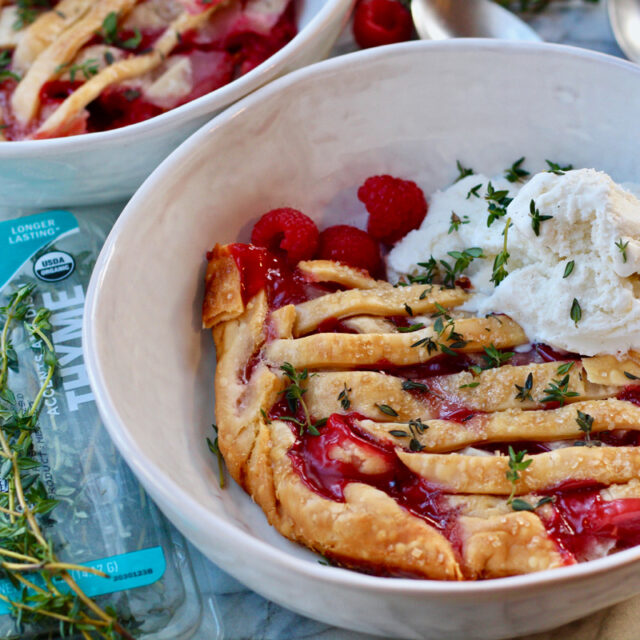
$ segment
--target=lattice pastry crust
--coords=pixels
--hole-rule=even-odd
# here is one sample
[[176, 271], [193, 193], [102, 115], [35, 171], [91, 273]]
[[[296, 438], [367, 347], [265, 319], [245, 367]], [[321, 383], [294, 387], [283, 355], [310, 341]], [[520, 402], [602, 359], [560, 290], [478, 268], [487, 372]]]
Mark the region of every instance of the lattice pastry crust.
[[[587, 446], [577, 415], [591, 418], [589, 437], [640, 430], [640, 406], [616, 396], [620, 388], [619, 374], [635, 363], [635, 353], [612, 369], [608, 358], [578, 358], [571, 362], [533, 362], [435, 375], [418, 382], [408, 373], [440, 357], [454, 341], [457, 354], [483, 354], [486, 347], [509, 349], [528, 343], [522, 329], [507, 316], [467, 317], [455, 310], [468, 296], [463, 290], [416, 285], [396, 289], [346, 266], [326, 261], [300, 262], [299, 272], [307, 281], [341, 286], [308, 301], [272, 308], [264, 288], [247, 299], [242, 274], [229, 245], [215, 247], [210, 256], [203, 309], [203, 326], [213, 329], [218, 361], [215, 379], [216, 411], [220, 447], [232, 477], [259, 503], [271, 524], [288, 537], [344, 565], [385, 574], [451, 580], [502, 577], [572, 564], [577, 559], [554, 532], [554, 487], [587, 481], [595, 485], [593, 496], [603, 510], [640, 497], [640, 448], [633, 446]], [[280, 367], [286, 363], [308, 372], [303, 396], [310, 415], [317, 418], [339, 415], [349, 420], [359, 437], [332, 445], [328, 459], [347, 462], [359, 475], [344, 482], [342, 496], [324, 494], [300, 470], [297, 448], [306, 435], [276, 410], [290, 382]], [[416, 482], [431, 488], [448, 518], [443, 527], [379, 485], [390, 461]], [[509, 458], [499, 444], [524, 442], [553, 443], [552, 449], [524, 456], [530, 462], [515, 481], [509, 479]], [[561, 404], [543, 398], [549, 387], [560, 382], [558, 368], [564, 364], [566, 394]], [[450, 338], [433, 319], [445, 312], [457, 334]], [[425, 324], [414, 331], [401, 331], [402, 319]], [[449, 415], [452, 406], [466, 408], [465, 419]], [[514, 497], [531, 506], [531, 510], [514, 510]], [[324, 331], [327, 322], [341, 323], [338, 330]], [[409, 423], [423, 425], [418, 431], [408, 428]], [[348, 407], [340, 394], [348, 389]], [[518, 399], [517, 388], [529, 388]]]

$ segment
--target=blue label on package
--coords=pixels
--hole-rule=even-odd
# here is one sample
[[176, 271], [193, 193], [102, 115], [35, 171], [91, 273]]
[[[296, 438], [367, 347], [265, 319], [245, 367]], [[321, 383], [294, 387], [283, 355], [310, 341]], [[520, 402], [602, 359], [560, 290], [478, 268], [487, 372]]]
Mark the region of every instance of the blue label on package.
[[[165, 555], [161, 546], [141, 550], [85, 563], [80, 566], [92, 568], [107, 574], [108, 578], [81, 571], [70, 571], [71, 575], [87, 596], [93, 597], [149, 585], [159, 580], [164, 574], [166, 567]], [[7, 580], [1, 580], [0, 585], [0, 593], [11, 600], [21, 601], [21, 591], [17, 589]], [[69, 587], [61, 580], [55, 578], [54, 582], [60, 591], [69, 592]], [[4, 615], [10, 612], [8, 605], [0, 601], [0, 615]], [[39, 579], [33, 577], [33, 582], [37, 584]]]
[[[2, 258], [0, 262], [0, 290], [5, 286], [28, 259], [53, 241], [58, 241], [63, 237], [69, 234], [79, 232], [78, 224], [74, 216], [68, 211], [58, 210], [31, 216], [27, 218], [10, 220], [0, 223], [0, 254]], [[49, 266], [58, 266], [53, 264]]]

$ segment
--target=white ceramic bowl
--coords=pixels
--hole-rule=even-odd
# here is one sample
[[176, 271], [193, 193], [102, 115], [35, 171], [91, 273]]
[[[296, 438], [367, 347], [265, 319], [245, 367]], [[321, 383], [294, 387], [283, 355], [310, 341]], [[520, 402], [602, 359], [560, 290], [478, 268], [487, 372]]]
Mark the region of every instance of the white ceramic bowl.
[[640, 547], [589, 563], [530, 575], [475, 583], [448, 583], [379, 578], [320, 565], [314, 555], [284, 539], [268, 526], [262, 513], [237, 486], [219, 490], [215, 462], [205, 445], [205, 436], [211, 434], [214, 357], [211, 337], [199, 329], [205, 251], [215, 243], [248, 239], [252, 224], [261, 213], [283, 204], [300, 208], [324, 226], [343, 221], [364, 221], [355, 190], [368, 175], [386, 172], [418, 181], [427, 193], [453, 181], [456, 159], [493, 176], [524, 154], [527, 168], [543, 168], [544, 158], [603, 169], [620, 181], [639, 179], [640, 161], [637, 119], [640, 108], [640, 68], [617, 59], [563, 46], [472, 41], [410, 43], [337, 58], [294, 73], [253, 94], [211, 122], [170, 156], [135, 195], [115, 226], [98, 261], [88, 295], [84, 350], [90, 377], [104, 420], [119, 449], [162, 510], [211, 560], [256, 591], [293, 610], [330, 623], [381, 635], [434, 640], [503, 638], [552, 628], [640, 592]]
[[293, 40], [262, 64], [237, 80], [213, 92], [150, 120], [116, 130], [48, 140], [0, 143], [0, 207], [43, 208], [85, 205], [119, 201], [129, 197], [160, 162], [184, 140], [217, 113], [242, 97], [279, 76], [322, 59], [329, 53], [348, 17], [353, 0], [297, 0], [298, 33]]

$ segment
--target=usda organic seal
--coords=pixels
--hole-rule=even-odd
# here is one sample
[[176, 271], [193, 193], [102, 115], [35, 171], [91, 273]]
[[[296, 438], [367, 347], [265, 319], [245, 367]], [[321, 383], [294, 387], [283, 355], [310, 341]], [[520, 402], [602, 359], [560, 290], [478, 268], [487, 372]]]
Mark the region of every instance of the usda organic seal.
[[68, 253], [60, 251], [51, 251], [39, 257], [34, 265], [34, 275], [41, 280], [48, 282], [54, 282], [62, 280], [68, 277], [75, 270], [75, 261], [72, 255]]

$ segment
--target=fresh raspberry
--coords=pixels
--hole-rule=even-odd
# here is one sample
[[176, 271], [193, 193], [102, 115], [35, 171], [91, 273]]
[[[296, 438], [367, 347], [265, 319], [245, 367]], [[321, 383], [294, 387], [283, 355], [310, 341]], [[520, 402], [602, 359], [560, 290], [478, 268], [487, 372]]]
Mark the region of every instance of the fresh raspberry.
[[411, 39], [413, 31], [410, 11], [396, 0], [360, 0], [355, 9], [353, 24], [353, 34], [358, 45], [362, 48], [366, 48], [395, 43]]
[[380, 274], [381, 264], [380, 249], [377, 241], [366, 232], [353, 226], [345, 225], [337, 225], [328, 228], [321, 232], [317, 257], [321, 259], [334, 260], [355, 267], [367, 270], [374, 278]]
[[251, 242], [255, 245], [264, 247], [275, 252], [281, 250], [286, 253], [288, 263], [294, 267], [299, 261], [312, 258], [318, 249], [319, 232], [316, 225], [309, 217], [297, 210], [290, 208], [279, 208], [268, 212], [262, 216], [254, 226], [251, 237]]
[[368, 178], [358, 191], [358, 197], [364, 204], [369, 213], [368, 232], [375, 238], [388, 244], [393, 244], [402, 238], [410, 231], [419, 227], [427, 212], [428, 207], [423, 192], [414, 182], [395, 178], [389, 175], [381, 175]]

